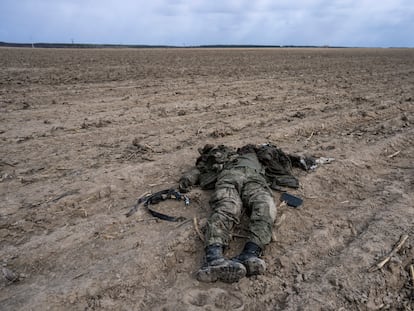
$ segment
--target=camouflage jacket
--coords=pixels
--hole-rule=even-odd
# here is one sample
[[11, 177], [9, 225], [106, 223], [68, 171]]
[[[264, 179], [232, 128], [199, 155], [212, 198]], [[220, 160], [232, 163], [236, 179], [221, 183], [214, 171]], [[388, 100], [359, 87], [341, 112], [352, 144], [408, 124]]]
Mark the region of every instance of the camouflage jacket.
[[[183, 175], [179, 181], [179, 188], [181, 192], [188, 192], [191, 186], [198, 185], [203, 189], [214, 189], [217, 178], [219, 174], [223, 169], [237, 166], [239, 156], [235, 149], [222, 145], [216, 147], [212, 145], [205, 145], [204, 148], [198, 150], [200, 154], [196, 161], [195, 167]], [[256, 154], [260, 162], [264, 169], [254, 167], [259, 173], [264, 174], [269, 185], [272, 189], [279, 190], [283, 187], [299, 188], [299, 182], [297, 178], [292, 175], [292, 167], [295, 166], [307, 170], [314, 163], [314, 159], [309, 157], [307, 158], [294, 155], [288, 155], [274, 145], [268, 144], [255, 147]]]

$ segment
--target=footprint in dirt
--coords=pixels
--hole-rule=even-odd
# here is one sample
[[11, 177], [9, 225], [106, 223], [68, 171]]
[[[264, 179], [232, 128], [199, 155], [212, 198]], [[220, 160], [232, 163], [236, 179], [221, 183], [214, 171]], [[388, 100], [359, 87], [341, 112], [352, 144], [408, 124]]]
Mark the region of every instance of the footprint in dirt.
[[212, 288], [208, 290], [194, 289], [187, 290], [189, 291], [184, 294], [183, 301], [191, 310], [203, 310], [214, 311], [225, 310], [240, 311], [244, 310], [244, 306], [242, 298], [236, 294], [219, 288]]

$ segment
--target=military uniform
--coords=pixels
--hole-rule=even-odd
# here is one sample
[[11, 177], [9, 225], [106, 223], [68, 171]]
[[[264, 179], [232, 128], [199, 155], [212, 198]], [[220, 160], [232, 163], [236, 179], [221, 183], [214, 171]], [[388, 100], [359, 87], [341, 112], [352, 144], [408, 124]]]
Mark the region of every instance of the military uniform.
[[[196, 162], [196, 167], [182, 176], [180, 180], [180, 191], [185, 192], [193, 185], [198, 184], [204, 189], [215, 189], [210, 201], [213, 212], [207, 221], [206, 236], [206, 249], [205, 264], [197, 271], [197, 279], [204, 282], [213, 282], [219, 280], [230, 283], [235, 282], [245, 276], [263, 274], [266, 268], [265, 262], [259, 258], [265, 245], [271, 242], [272, 229], [276, 216], [276, 207], [270, 187], [279, 190], [282, 185], [295, 188], [299, 186], [298, 180], [291, 174], [292, 164], [306, 169], [307, 162], [301, 157], [287, 155], [274, 145], [265, 145], [259, 146], [247, 145], [241, 148], [236, 152], [232, 149], [222, 145], [217, 147], [207, 145], [199, 150], [200, 156]], [[229, 243], [234, 226], [239, 223], [245, 208], [249, 216], [249, 240], [240, 254], [233, 259], [226, 259], [223, 255], [223, 250]]]
[[217, 243], [227, 246], [231, 237], [231, 233], [234, 225], [239, 223], [243, 210], [243, 206], [245, 206], [250, 217], [249, 228], [249, 239], [253, 242], [262, 247], [270, 242], [272, 234], [272, 226], [275, 220], [276, 214], [276, 208], [271, 191], [264, 176], [264, 168], [260, 163], [255, 153], [248, 153], [237, 157], [235, 161], [230, 162], [218, 175], [214, 193], [210, 201], [213, 212], [208, 221], [206, 235], [206, 246]]

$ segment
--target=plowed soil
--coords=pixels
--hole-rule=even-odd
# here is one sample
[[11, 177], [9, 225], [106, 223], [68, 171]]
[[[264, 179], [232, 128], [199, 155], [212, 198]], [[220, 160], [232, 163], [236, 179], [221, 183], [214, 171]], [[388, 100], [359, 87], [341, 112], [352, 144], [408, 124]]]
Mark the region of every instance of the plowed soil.
[[[0, 275], [0, 310], [325, 310], [414, 310], [413, 282], [409, 266], [414, 264], [414, 130], [414, 49], [144, 49], [140, 50], [0, 49], [0, 259], [4, 276]], [[194, 228], [193, 217], [197, 218], [201, 231], [210, 212], [208, 202], [211, 193], [195, 188], [190, 192], [191, 204], [186, 206], [180, 201], [165, 201], [155, 207], [171, 215], [186, 217], [186, 221], [175, 223], [155, 219], [142, 207], [131, 217], [124, 216], [141, 195], [175, 186], [181, 174], [193, 166], [198, 154], [197, 149], [207, 143], [235, 146], [272, 142], [288, 152], [335, 158], [335, 162], [320, 167], [312, 172], [294, 171], [301, 183], [301, 188], [290, 192], [304, 199], [302, 208], [279, 207], [274, 240], [266, 249], [263, 257], [269, 265], [265, 275], [243, 279], [235, 284], [201, 284], [193, 276], [203, 261], [203, 244]], [[242, 248], [246, 233], [246, 220], [236, 228], [233, 241], [226, 255], [232, 256]], [[381, 269], [369, 270], [392, 250], [404, 234], [409, 238]], [[280, 193], [274, 191], [275, 200], [279, 202]]]

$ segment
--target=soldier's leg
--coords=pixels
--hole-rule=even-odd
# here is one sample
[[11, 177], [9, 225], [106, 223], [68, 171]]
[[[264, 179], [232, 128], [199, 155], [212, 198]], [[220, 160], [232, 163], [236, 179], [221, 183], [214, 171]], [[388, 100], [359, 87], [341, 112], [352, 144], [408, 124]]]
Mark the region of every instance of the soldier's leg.
[[207, 222], [206, 239], [206, 250], [205, 263], [199, 270], [196, 276], [199, 281], [208, 282], [213, 282], [219, 280], [230, 283], [235, 282], [246, 275], [246, 268], [240, 263], [227, 259], [223, 257], [223, 248], [228, 245], [231, 236], [231, 232], [235, 224], [239, 223], [241, 215], [242, 203], [238, 189], [239, 185], [238, 181], [240, 176], [236, 173], [232, 174], [231, 172], [220, 177], [213, 195], [210, 201], [210, 204], [213, 211]]
[[271, 191], [264, 185], [260, 183], [253, 182], [247, 183], [243, 191], [243, 199], [249, 208], [249, 212], [251, 212], [249, 226], [249, 239], [260, 247], [262, 248], [266, 245], [270, 243], [272, 236], [272, 230], [276, 217], [276, 206]]
[[239, 182], [244, 177], [236, 172], [234, 173], [225, 175], [217, 182], [215, 190], [210, 201], [210, 205], [212, 209], [212, 213], [209, 218], [207, 223], [206, 238], [206, 246], [218, 243], [224, 246], [228, 246], [232, 231], [235, 225], [239, 223], [242, 212], [243, 204], [240, 195], [241, 186]]
[[276, 215], [276, 208], [271, 191], [267, 187], [264, 182], [259, 181], [248, 182], [243, 189], [243, 201], [248, 207], [251, 213], [249, 227], [249, 240], [246, 244], [241, 254], [234, 258], [234, 260], [240, 262], [246, 266], [248, 276], [252, 275], [263, 274], [266, 268], [265, 261], [259, 258], [265, 245], [271, 242], [272, 230]]

